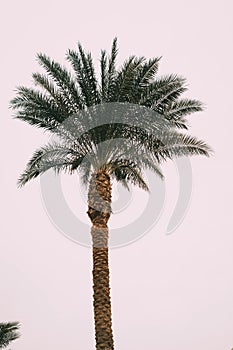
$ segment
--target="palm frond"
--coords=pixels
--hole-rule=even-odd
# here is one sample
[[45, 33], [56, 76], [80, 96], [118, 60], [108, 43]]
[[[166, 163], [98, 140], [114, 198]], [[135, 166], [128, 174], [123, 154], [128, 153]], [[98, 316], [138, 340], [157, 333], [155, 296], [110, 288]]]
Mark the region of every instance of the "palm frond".
[[116, 59], [118, 51], [117, 44], [117, 38], [115, 37], [112, 44], [111, 54], [108, 60], [108, 78], [107, 97], [107, 101], [111, 100], [114, 93], [114, 91], [115, 81], [114, 81], [116, 70]]
[[106, 101], [108, 84], [107, 66], [107, 54], [105, 50], [102, 50], [101, 53], [100, 66], [101, 64], [101, 96], [102, 102]]
[[53, 99], [42, 93], [31, 88], [21, 87], [17, 87], [17, 96], [10, 101], [11, 107], [12, 109], [17, 110], [16, 118], [26, 121], [30, 124], [50, 130], [59, 125], [68, 115], [62, 110], [57, 106]]
[[175, 101], [182, 93], [186, 91], [186, 87], [184, 85], [185, 79], [174, 74], [170, 74], [172, 75], [164, 76], [151, 83], [145, 90], [142, 94], [142, 98], [140, 104], [150, 107], [161, 113], [164, 107], [168, 107], [166, 106]]
[[162, 144], [158, 147], [154, 148], [155, 153], [160, 159], [160, 161], [169, 158], [184, 156], [200, 155], [209, 156], [213, 151], [207, 144], [201, 140], [199, 140], [192, 136], [173, 131], [168, 133], [165, 132], [159, 136]]
[[100, 99], [97, 86], [97, 81], [96, 77], [93, 63], [92, 58], [90, 53], [86, 54], [85, 53], [80, 43], [78, 43], [78, 48], [82, 63], [82, 68], [86, 79], [88, 83], [89, 90], [91, 94], [92, 98], [92, 102], [91, 105], [100, 103]]
[[80, 165], [84, 155], [76, 151], [72, 148], [70, 148], [64, 145], [52, 143], [42, 147], [35, 152], [32, 157], [27, 164], [25, 171], [23, 172], [18, 181], [18, 186], [21, 187], [27, 183], [30, 180], [40, 175], [51, 168], [55, 170], [56, 173], [58, 173], [62, 170], [68, 170], [72, 172], [74, 170]]
[[47, 92], [49, 96], [53, 99], [55, 104], [62, 110], [60, 111], [64, 111], [64, 120], [67, 114], [68, 115], [72, 114], [72, 112], [66, 102], [66, 99], [64, 99], [63, 94], [57, 89], [55, 85], [46, 75], [38, 73], [35, 73], [32, 75], [36, 86], [37, 85], [40, 86], [43, 90]]
[[112, 169], [111, 170], [116, 180], [120, 182], [125, 186], [127, 182], [129, 182], [140, 187], [141, 188], [146, 191], [149, 191], [149, 188], [143, 177], [141, 170], [135, 163], [128, 160], [117, 159], [114, 163], [115, 164], [111, 164]]
[[139, 86], [140, 88], [144, 88], [148, 86], [154, 79], [157, 72], [158, 72], [159, 62], [161, 58], [162, 57], [156, 57], [152, 59], [147, 60], [149, 61], [145, 63], [144, 63], [143, 67], [140, 72], [137, 79], [136, 86]]
[[142, 169], [146, 169], [150, 170], [160, 177], [161, 180], [165, 179], [164, 178], [164, 176], [162, 172], [157, 163], [157, 160], [155, 156], [154, 158], [154, 154], [150, 154], [149, 152], [145, 153], [146, 152], [142, 152], [138, 154], [140, 155], [133, 155], [134, 160], [137, 165], [138, 168]]
[[78, 44], [79, 52], [72, 50], [68, 50], [67, 54], [67, 58], [70, 62], [76, 74], [76, 78], [80, 88], [86, 106], [89, 107], [94, 104], [99, 103], [99, 96], [97, 90], [97, 82], [95, 76], [94, 70], [91, 57], [86, 57], [86, 56], [80, 44]]
[[48, 74], [56, 83], [59, 88], [61, 93], [62, 93], [65, 100], [71, 111], [74, 113], [83, 108], [83, 102], [81, 97], [78, 92], [76, 84], [70, 73], [69, 73], [65, 67], [63, 67], [58, 63], [52, 60], [46, 55], [40, 53], [37, 56], [39, 64], [45, 69]]
[[144, 60], [144, 57], [142, 57], [136, 58], [135, 56], [131, 56], [130, 58], [125, 61], [122, 67], [117, 74], [115, 80], [115, 89], [113, 97], [112, 95], [112, 100], [115, 101], [124, 102], [128, 102], [132, 101], [132, 97], [134, 94], [135, 82], [138, 76], [138, 73]]
[[8, 346], [10, 342], [11, 342], [19, 338], [20, 337], [19, 328], [20, 325], [19, 322], [9, 322], [5, 323], [0, 323], [0, 348], [4, 348]]
[[203, 103], [197, 100], [193, 99], [181, 99], [176, 101], [175, 101], [170, 105], [165, 113], [166, 113], [168, 119], [172, 120], [180, 120], [180, 118], [193, 113], [196, 112], [202, 111], [204, 106], [203, 107]]

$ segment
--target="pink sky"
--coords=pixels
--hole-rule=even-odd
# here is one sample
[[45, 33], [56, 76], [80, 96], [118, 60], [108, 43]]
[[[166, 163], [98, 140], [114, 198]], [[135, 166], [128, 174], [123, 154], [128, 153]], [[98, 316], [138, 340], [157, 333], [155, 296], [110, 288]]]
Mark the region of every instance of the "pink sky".
[[[18, 85], [31, 85], [31, 73], [39, 69], [34, 57], [37, 52], [44, 52], [63, 64], [66, 50], [74, 47], [78, 40], [93, 54], [96, 63], [102, 48], [109, 49], [114, 35], [119, 37], [119, 64], [130, 54], [143, 55], [147, 57], [162, 56], [159, 74], [177, 73], [186, 77], [190, 86], [187, 96], [202, 100], [206, 105], [206, 111], [190, 117], [191, 132], [211, 145], [216, 154], [209, 159], [198, 157], [192, 159], [194, 181], [192, 199], [188, 212], [183, 222], [171, 236], [165, 234], [178, 194], [178, 183], [176, 171], [172, 162], [164, 167], [166, 179], [166, 201], [160, 218], [156, 226], [140, 240], [123, 248], [110, 250], [111, 278], [115, 348], [122, 350], [220, 350], [233, 348], [233, 242], [232, 201], [233, 195], [232, 139], [232, 64], [233, 60], [232, 39], [232, 1], [184, 0], [156, 2], [148, 1], [89, 2], [67, 1], [62, 4], [54, 1], [43, 0], [39, 2], [23, 0], [5, 3], [2, 10], [1, 72], [2, 90], [1, 116], [4, 121], [1, 138], [2, 160], [1, 182], [2, 186], [2, 218], [0, 266], [1, 281], [0, 298], [1, 321], [17, 320], [21, 322], [22, 337], [11, 346], [11, 350], [57, 350], [94, 349], [94, 333], [92, 309], [91, 250], [74, 243], [59, 233], [46, 214], [41, 197], [39, 180], [35, 180], [21, 190], [16, 189], [16, 180], [34, 150], [49, 138], [43, 132], [13, 119], [8, 108], [9, 101], [14, 95], [13, 89]], [[87, 223], [85, 204], [74, 179], [63, 177], [64, 193], [71, 209]], [[111, 220], [113, 226], [125, 225], [142, 211], [147, 197], [135, 191], [128, 216], [127, 211], [118, 213]]]

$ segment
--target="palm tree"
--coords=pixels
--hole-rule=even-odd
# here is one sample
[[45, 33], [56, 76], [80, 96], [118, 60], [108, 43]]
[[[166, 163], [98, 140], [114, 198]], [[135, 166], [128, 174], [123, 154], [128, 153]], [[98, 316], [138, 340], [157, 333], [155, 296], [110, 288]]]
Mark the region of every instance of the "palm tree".
[[20, 335], [18, 331], [19, 329], [19, 322], [9, 322], [5, 323], [0, 323], [0, 349], [2, 349], [8, 346], [10, 342], [11, 342], [17, 339]]
[[163, 161], [175, 157], [191, 155], [209, 155], [210, 149], [205, 143], [183, 133], [181, 129], [187, 129], [186, 116], [203, 108], [202, 103], [197, 100], [179, 97], [186, 91], [186, 82], [183, 77], [172, 74], [167, 76], [157, 77], [159, 57], [147, 60], [143, 57], [130, 56], [120, 68], [116, 67], [117, 41], [115, 37], [109, 56], [105, 50], [101, 51], [100, 64], [100, 80], [96, 75], [91, 54], [85, 52], [79, 42], [77, 51], [68, 50], [66, 57], [72, 67], [72, 73], [63, 66], [41, 53], [36, 56], [45, 73], [33, 73], [33, 79], [38, 88], [17, 87], [16, 97], [11, 101], [11, 107], [16, 110], [16, 118], [46, 130], [59, 137], [59, 142], [51, 142], [36, 151], [27, 165], [26, 169], [19, 179], [18, 184], [22, 186], [32, 179], [52, 168], [58, 173], [64, 170], [71, 174], [79, 172], [84, 184], [88, 186], [88, 215], [92, 223], [91, 231], [93, 246], [93, 279], [96, 350], [114, 349], [111, 310], [108, 255], [108, 223], [111, 213], [112, 180], [116, 180], [128, 188], [129, 182], [149, 191], [143, 171], [148, 168], [162, 178], [163, 176], [159, 165]]

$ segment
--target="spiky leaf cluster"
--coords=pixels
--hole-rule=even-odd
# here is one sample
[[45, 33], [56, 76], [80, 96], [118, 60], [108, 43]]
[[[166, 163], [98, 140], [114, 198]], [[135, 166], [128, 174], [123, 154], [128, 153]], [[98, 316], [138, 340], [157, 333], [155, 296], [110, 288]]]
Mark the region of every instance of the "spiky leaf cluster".
[[0, 349], [2, 349], [8, 346], [9, 344], [10, 343], [18, 338], [19, 338], [20, 335], [18, 331], [19, 329], [19, 322], [8, 322], [6, 323], [0, 323]]
[[[33, 78], [37, 88], [18, 87], [15, 98], [11, 102], [11, 106], [16, 112], [16, 117], [32, 125], [49, 131], [59, 137], [60, 142], [52, 142], [36, 151], [27, 165], [26, 169], [19, 179], [19, 185], [23, 185], [31, 179], [36, 177], [51, 168], [58, 172], [62, 170], [72, 173], [76, 170], [80, 171], [84, 183], [88, 183], [91, 172], [103, 168], [117, 180], [127, 187], [129, 182], [148, 190], [143, 175], [143, 170], [148, 169], [163, 177], [159, 166], [162, 161], [180, 156], [199, 155], [209, 155], [210, 149], [205, 143], [178, 131], [177, 129], [188, 129], [186, 117], [192, 113], [201, 111], [203, 107], [200, 101], [180, 97], [186, 90], [186, 82], [183, 77], [173, 74], [161, 77], [157, 77], [160, 57], [156, 57], [148, 60], [144, 57], [130, 56], [119, 69], [116, 65], [117, 51], [117, 41], [115, 37], [109, 56], [105, 50], [101, 51], [100, 64], [100, 78], [98, 79], [91, 54], [85, 52], [80, 42], [76, 51], [68, 50], [66, 57], [72, 68], [72, 72], [63, 66], [41, 53], [36, 56], [45, 73], [34, 73]], [[103, 115], [105, 122], [100, 122]], [[110, 110], [105, 109], [110, 105]]]

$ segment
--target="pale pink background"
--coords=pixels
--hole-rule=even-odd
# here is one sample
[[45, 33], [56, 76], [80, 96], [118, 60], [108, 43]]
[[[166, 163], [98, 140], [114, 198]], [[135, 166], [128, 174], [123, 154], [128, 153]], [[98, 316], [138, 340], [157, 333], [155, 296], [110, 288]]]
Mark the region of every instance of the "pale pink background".
[[[60, 234], [50, 222], [42, 206], [38, 179], [21, 190], [16, 189], [16, 179], [34, 150], [48, 138], [41, 130], [34, 129], [21, 122], [12, 119], [8, 106], [9, 99], [14, 96], [13, 89], [18, 84], [31, 85], [31, 72], [39, 70], [35, 58], [36, 52], [42, 51], [63, 63], [66, 48], [75, 48], [75, 44], [79, 39], [93, 53], [96, 62], [101, 48], [109, 48], [114, 35], [118, 35], [120, 48], [119, 62], [132, 53], [148, 57], [163, 55], [159, 73], [179, 73], [187, 77], [190, 89], [188, 96], [201, 99], [207, 106], [205, 112], [191, 117], [192, 133], [205, 140], [215, 149], [215, 155], [210, 159], [199, 158], [192, 159], [194, 182], [192, 202], [184, 222], [170, 237], [164, 234], [174, 206], [177, 194], [177, 178], [172, 164], [165, 166], [167, 197], [164, 211], [157, 226], [141, 240], [124, 248], [111, 251], [111, 275], [114, 331], [117, 349], [124, 350], [220, 350], [233, 348], [233, 241], [232, 208], [233, 188], [232, 149], [232, 64], [233, 60], [232, 39], [232, 4], [230, 0], [215, 1], [207, 0], [145, 1], [137, 3], [133, 1], [65, 1], [61, 3], [47, 0], [35, 1], [23, 0], [9, 2], [2, 5], [1, 31], [1, 117], [2, 121], [1, 134], [1, 235], [0, 274], [1, 278], [0, 305], [1, 321], [17, 320], [21, 322], [22, 337], [10, 347], [14, 350], [57, 350], [94, 349], [94, 336], [92, 306], [91, 251], [71, 242]], [[79, 212], [79, 191], [77, 190], [76, 205]], [[126, 216], [121, 223], [127, 222]], [[134, 203], [136, 210], [139, 203]]]

